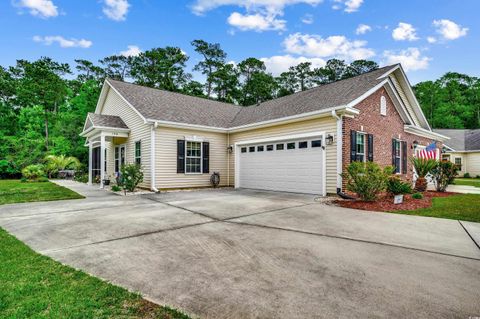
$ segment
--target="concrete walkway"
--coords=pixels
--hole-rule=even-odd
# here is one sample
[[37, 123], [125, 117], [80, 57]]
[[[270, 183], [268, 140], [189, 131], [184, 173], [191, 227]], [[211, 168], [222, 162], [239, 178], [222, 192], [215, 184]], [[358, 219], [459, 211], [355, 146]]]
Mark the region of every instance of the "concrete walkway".
[[447, 187], [447, 191], [452, 192], [468, 194], [480, 194], [480, 188], [478, 187], [467, 185], [450, 185]]
[[53, 258], [143, 294], [156, 302], [183, 309], [191, 314], [206, 318], [362, 318], [366, 317], [419, 318], [466, 318], [480, 315], [480, 250], [474, 241], [480, 239], [480, 224], [441, 219], [351, 210], [319, 203], [311, 196], [247, 190], [236, 191], [229, 189], [179, 192], [123, 197], [80, 184], [63, 181], [59, 183], [86, 195], [88, 199], [0, 206], [0, 225], [36, 250]]

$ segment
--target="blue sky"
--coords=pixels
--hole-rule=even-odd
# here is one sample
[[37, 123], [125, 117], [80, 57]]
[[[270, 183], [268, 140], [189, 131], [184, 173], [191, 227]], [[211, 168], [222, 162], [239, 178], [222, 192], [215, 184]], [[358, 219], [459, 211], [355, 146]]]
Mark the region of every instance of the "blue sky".
[[263, 59], [270, 71], [276, 74], [301, 61], [310, 61], [319, 67], [329, 58], [340, 58], [349, 61], [359, 58], [375, 60], [381, 65], [402, 62], [412, 83], [436, 78], [448, 71], [456, 71], [480, 77], [480, 65], [477, 60], [480, 55], [480, 23], [477, 16], [480, 11], [480, 0], [410, 0], [396, 1], [374, 0], [187, 0], [183, 1], [141, 0], [9, 0], [0, 2], [0, 27], [2, 31], [2, 49], [0, 53], [0, 66], [14, 65], [16, 59], [36, 59], [42, 56], [49, 56], [59, 61], [73, 63], [75, 57], [95, 61], [111, 54], [136, 54], [142, 50], [170, 45], [180, 47], [190, 56], [189, 67], [193, 66], [199, 59], [190, 45], [192, 39], [203, 39], [209, 42], [219, 42], [228, 55], [228, 60], [238, 62], [251, 56]]

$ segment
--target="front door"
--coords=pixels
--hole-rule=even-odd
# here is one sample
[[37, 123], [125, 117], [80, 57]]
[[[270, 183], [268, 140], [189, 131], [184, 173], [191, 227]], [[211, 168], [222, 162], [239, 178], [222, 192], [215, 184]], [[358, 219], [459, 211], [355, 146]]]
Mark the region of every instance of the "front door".
[[115, 173], [118, 173], [123, 165], [125, 165], [125, 159], [126, 149], [125, 145], [115, 146]]

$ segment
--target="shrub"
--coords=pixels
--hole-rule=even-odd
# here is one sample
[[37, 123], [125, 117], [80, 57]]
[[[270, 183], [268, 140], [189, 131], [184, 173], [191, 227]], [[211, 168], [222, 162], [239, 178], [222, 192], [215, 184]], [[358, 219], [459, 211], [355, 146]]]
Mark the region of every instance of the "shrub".
[[140, 165], [134, 164], [127, 164], [121, 167], [121, 176], [119, 185], [126, 191], [133, 192], [140, 182], [141, 183], [143, 180], [143, 172]]
[[393, 167], [387, 167], [382, 170], [379, 165], [373, 162], [354, 162], [349, 164], [345, 173], [341, 174], [347, 183], [347, 190], [354, 192], [364, 201], [373, 201], [377, 199], [378, 194], [386, 189], [386, 186], [389, 175], [391, 175], [393, 171]]
[[456, 175], [458, 171], [458, 166], [448, 161], [442, 161], [437, 163], [437, 165], [431, 172], [435, 186], [437, 191], [444, 192], [449, 184], [452, 184]]
[[82, 172], [77, 174], [77, 172], [74, 176], [74, 180], [81, 183], [87, 183], [88, 181], [88, 173], [84, 173]]
[[22, 176], [29, 180], [36, 180], [40, 177], [46, 176], [45, 175], [44, 166], [41, 164], [33, 164], [35, 165], [30, 165], [22, 169]]
[[51, 177], [53, 175], [58, 173], [58, 171], [68, 169], [78, 169], [81, 165], [79, 161], [76, 157], [67, 157], [64, 155], [57, 156], [53, 155], [49, 155], [45, 157], [45, 164], [46, 162], [45, 169], [46, 173]]
[[467, 172], [468, 173], [464, 173], [463, 178], [471, 178], [470, 174]]
[[111, 188], [112, 191], [117, 192], [121, 190], [120, 186], [116, 185], [113, 185]]
[[24, 177], [21, 177], [20, 182], [24, 183], [28, 182], [28, 179]]
[[480, 175], [476, 175], [476, 178], [479, 179], [480, 177]]
[[14, 162], [6, 160], [0, 160], [0, 179], [6, 179], [10, 178], [12, 179], [17, 178], [21, 176], [21, 173], [17, 166], [16, 166]]
[[421, 193], [414, 193], [412, 196], [413, 199], [423, 199], [423, 194]]
[[403, 181], [397, 176], [393, 175], [388, 178], [387, 185], [387, 192], [390, 194], [394, 195], [405, 194], [410, 194], [412, 191], [411, 183]]
[[433, 159], [427, 159], [415, 157], [414, 156], [411, 160], [417, 174], [417, 178], [415, 182], [415, 190], [419, 192], [423, 192], [426, 190], [428, 183], [425, 177], [427, 175], [431, 172], [432, 169], [436, 167], [437, 163], [437, 161]]
[[50, 180], [46, 177], [42, 176], [43, 177], [39, 177], [37, 180], [37, 182], [47, 182]]

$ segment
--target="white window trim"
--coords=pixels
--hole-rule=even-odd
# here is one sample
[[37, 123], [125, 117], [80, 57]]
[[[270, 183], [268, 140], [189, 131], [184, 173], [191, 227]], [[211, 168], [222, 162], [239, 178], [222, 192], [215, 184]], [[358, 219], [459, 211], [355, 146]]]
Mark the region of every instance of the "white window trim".
[[[124, 154], [125, 160], [124, 164], [127, 164], [127, 155], [126, 157], [127, 151], [127, 144], [125, 143], [123, 144], [115, 145], [114, 148], [114, 172], [115, 170], [115, 159], [116, 161], [115, 154], [115, 149], [117, 148], [119, 149], [118, 156], [118, 161], [119, 163], [118, 168], [118, 172], [122, 171], [121, 170], [121, 149], [123, 146], [124, 150]], [[115, 173], [117, 173], [116, 171]]]
[[142, 165], [142, 140], [140, 139], [135, 141], [134, 142], [134, 154], [133, 159], [134, 157], [134, 163], [137, 164], [137, 163], [136, 146], [139, 141], [140, 145], [140, 164], [138, 165]]
[[[398, 139], [393, 139], [399, 143], [399, 157], [398, 155], [399, 161], [399, 171], [394, 173], [397, 175], [402, 175], [403, 173], [402, 173], [403, 161], [402, 163], [403, 156], [402, 151], [403, 153], [402, 146], [402, 140]], [[396, 158], [397, 158], [396, 154], [395, 157]], [[406, 173], [404, 173], [404, 174], [408, 174]]]
[[[185, 151], [184, 149], [185, 154], [184, 173], [186, 175], [202, 175], [203, 173], [203, 139], [200, 140], [196, 139], [186, 139], [185, 142]], [[188, 142], [197, 143], [201, 144], [200, 145], [200, 172], [187, 172], [187, 159], [188, 155], [187, 154], [187, 146]], [[190, 158], [196, 158], [198, 157], [194, 157], [190, 156]]]
[[366, 154], [366, 137], [367, 133], [361, 131], [357, 131], [356, 134], [356, 139], [358, 135], [362, 135], [363, 137], [363, 153], [359, 153], [357, 151], [357, 139], [355, 142], [356, 153], [354, 153], [358, 156], [359, 154], [362, 155], [363, 155], [363, 162], [365, 163], [367, 161]]
[[380, 99], [380, 113], [382, 116], [386, 116], [387, 114], [387, 102], [385, 96], [382, 95]]

